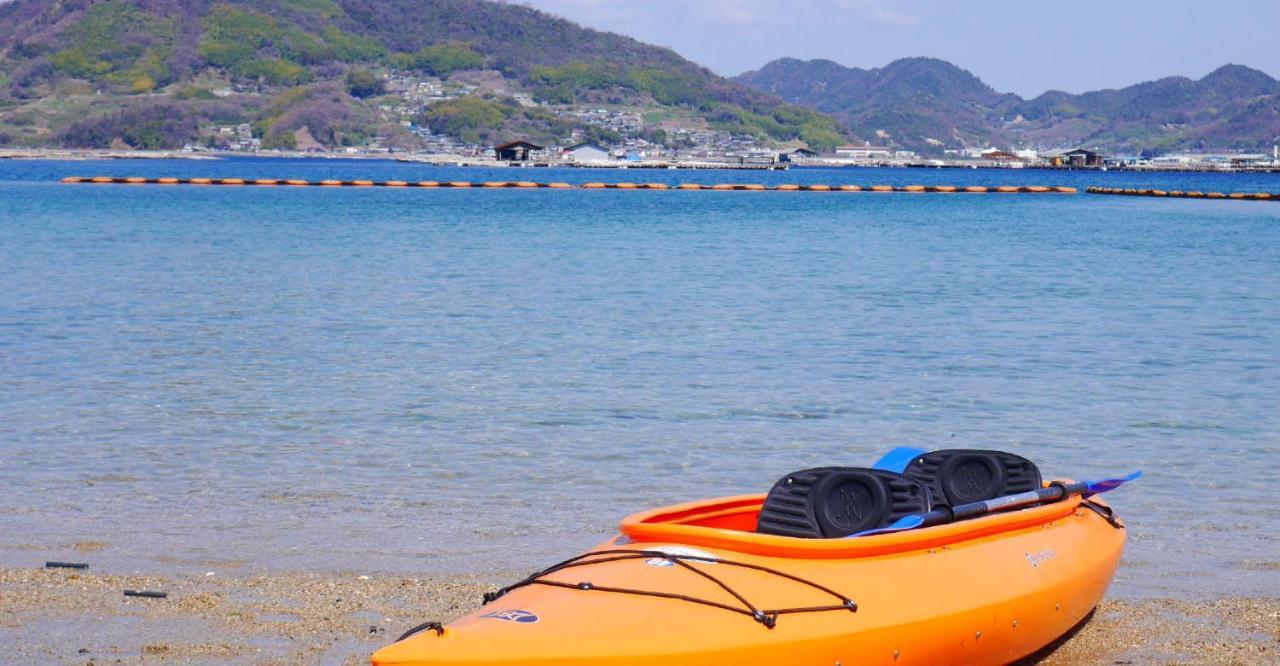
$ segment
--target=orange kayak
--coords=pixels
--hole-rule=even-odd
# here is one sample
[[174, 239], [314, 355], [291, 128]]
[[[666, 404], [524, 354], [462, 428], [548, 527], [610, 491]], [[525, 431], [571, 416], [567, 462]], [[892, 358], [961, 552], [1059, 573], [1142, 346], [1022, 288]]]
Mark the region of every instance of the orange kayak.
[[1104, 503], [1075, 496], [1053, 503], [915, 530], [850, 538], [807, 539], [755, 532], [764, 494], [691, 502], [632, 515], [621, 522], [620, 534], [565, 565], [503, 591], [478, 610], [445, 626], [434, 625], [373, 654], [374, 665], [676, 666], [842, 664], [1003, 664], [1034, 654], [1084, 620], [1103, 597], [1119, 562], [1126, 534]]

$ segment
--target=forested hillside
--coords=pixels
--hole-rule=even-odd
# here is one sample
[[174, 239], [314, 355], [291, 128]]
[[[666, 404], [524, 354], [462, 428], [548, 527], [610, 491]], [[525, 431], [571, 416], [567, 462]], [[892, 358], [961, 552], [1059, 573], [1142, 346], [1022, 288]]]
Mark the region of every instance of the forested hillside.
[[622, 138], [615, 129], [583, 121], [568, 110], [596, 105], [644, 116], [650, 126], [637, 132], [659, 142], [667, 138], [654, 129], [662, 119], [775, 141], [799, 141], [825, 148], [845, 140], [833, 119], [718, 76], [671, 51], [613, 34], [590, 30], [526, 7], [478, 0], [17, 0], [0, 5], [0, 145], [101, 147], [113, 144], [152, 149], [221, 140], [207, 128], [248, 124], [265, 147], [295, 147], [300, 139], [329, 147], [360, 144], [375, 136], [411, 147], [416, 137], [405, 128], [421, 126], [472, 143], [519, 136], [551, 142], [575, 131], [602, 141]]

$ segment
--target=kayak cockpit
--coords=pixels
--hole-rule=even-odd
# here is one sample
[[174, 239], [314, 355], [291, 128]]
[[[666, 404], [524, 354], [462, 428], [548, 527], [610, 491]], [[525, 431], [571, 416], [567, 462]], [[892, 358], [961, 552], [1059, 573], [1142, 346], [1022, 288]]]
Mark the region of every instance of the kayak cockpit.
[[624, 519], [620, 525], [622, 543], [662, 543], [714, 548], [755, 555], [807, 559], [834, 559], [868, 557], [936, 547], [1042, 526], [1073, 515], [1078, 509], [1082, 500], [1077, 496], [1052, 503], [943, 525], [888, 534], [832, 539], [814, 539], [758, 533], [756, 527], [766, 495], [755, 494], [709, 499], [664, 507], [634, 514]]
[[873, 467], [819, 467], [794, 472], [779, 479], [766, 495], [752, 495], [706, 500], [652, 510], [628, 517], [621, 524], [622, 535], [631, 542], [669, 541], [681, 544], [710, 546], [761, 555], [820, 559], [868, 556], [943, 545], [1048, 523], [1074, 512], [1081, 499], [1069, 497], [1065, 485], [1058, 491], [1046, 491], [1038, 466], [1021, 456], [1003, 451], [952, 449], [929, 452], [898, 448], [909, 455], [889, 455]]

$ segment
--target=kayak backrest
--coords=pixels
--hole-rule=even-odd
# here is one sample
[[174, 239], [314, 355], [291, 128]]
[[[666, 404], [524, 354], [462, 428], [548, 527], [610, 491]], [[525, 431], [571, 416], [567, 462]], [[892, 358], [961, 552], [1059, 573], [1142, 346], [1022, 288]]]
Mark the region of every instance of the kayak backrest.
[[947, 449], [923, 454], [912, 460], [903, 471], [905, 475], [926, 485], [930, 489], [935, 504], [954, 506], [1042, 488], [1041, 472], [1030, 460], [1012, 453], [990, 450], [968, 449]]
[[759, 512], [756, 531], [765, 534], [806, 538], [841, 538], [857, 532], [886, 526], [906, 515], [927, 512], [931, 507], [930, 490], [925, 484], [898, 473], [879, 469], [844, 467], [822, 467], [795, 472], [780, 479], [770, 490]]

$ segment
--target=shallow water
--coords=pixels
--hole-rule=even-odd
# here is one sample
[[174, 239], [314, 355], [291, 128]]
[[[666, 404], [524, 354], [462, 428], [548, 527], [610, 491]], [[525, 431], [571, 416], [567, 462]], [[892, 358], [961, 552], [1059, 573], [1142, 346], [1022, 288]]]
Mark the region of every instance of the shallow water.
[[661, 503], [763, 490], [788, 471], [821, 464], [868, 464], [891, 446], [1003, 448], [1029, 456], [1050, 476], [1092, 477], [1142, 468], [1147, 477], [1108, 496], [1128, 520], [1131, 540], [1115, 591], [1124, 596], [1274, 593], [1280, 586], [1272, 492], [1280, 444], [1280, 203], [1093, 196], [233, 188], [59, 185], [55, 179], [73, 174], [469, 180], [1035, 184], [1280, 192], [1280, 176], [885, 169], [798, 169], [787, 173], [457, 169], [365, 161], [224, 160], [215, 162], [0, 163], [0, 488], [0, 564], [24, 565], [87, 540], [110, 544], [87, 558], [105, 569], [194, 569], [235, 560], [250, 568], [447, 573], [530, 568], [577, 552], [607, 536], [620, 516]]

